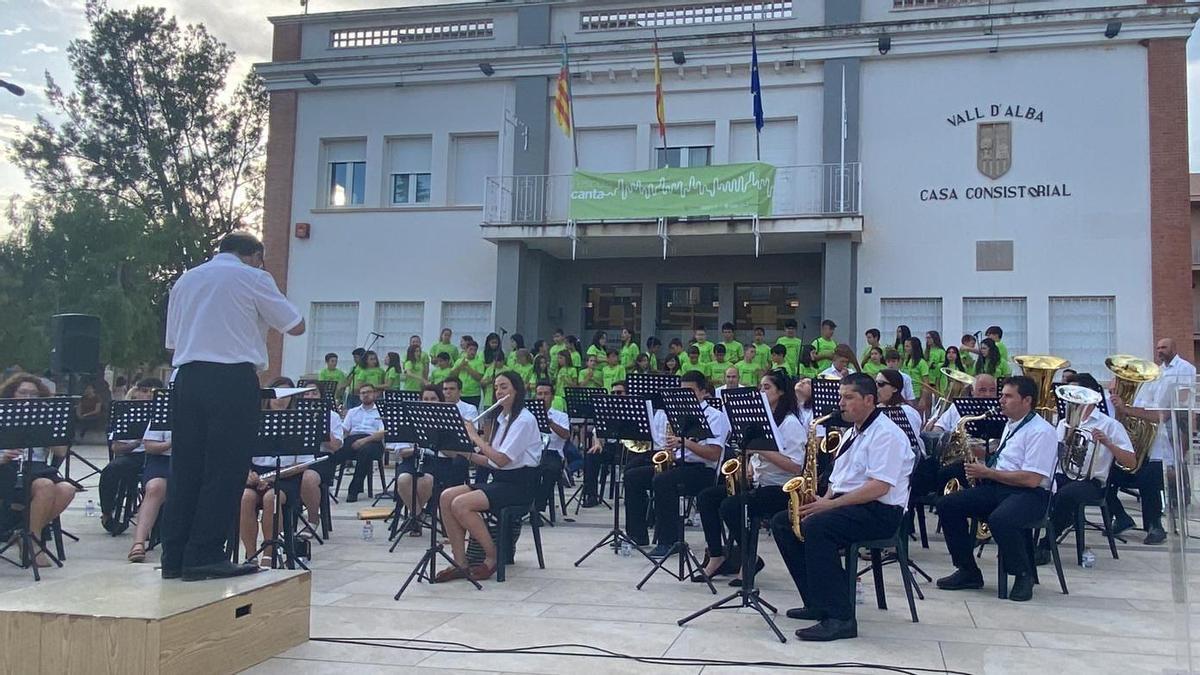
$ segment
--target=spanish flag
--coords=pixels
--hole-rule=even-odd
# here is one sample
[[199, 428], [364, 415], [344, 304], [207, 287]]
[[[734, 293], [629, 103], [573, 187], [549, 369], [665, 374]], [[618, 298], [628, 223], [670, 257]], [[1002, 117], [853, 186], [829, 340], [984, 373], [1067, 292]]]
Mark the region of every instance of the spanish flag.
[[653, 43], [656, 115], [662, 147], [666, 149], [666, 125], [665, 104], [663, 91], [661, 70], [659, 52], [656, 33], [655, 31]]
[[573, 137], [573, 118], [568, 46], [565, 37], [562, 44], [562, 58], [560, 70], [557, 81], [554, 110], [557, 123], [567, 137]]

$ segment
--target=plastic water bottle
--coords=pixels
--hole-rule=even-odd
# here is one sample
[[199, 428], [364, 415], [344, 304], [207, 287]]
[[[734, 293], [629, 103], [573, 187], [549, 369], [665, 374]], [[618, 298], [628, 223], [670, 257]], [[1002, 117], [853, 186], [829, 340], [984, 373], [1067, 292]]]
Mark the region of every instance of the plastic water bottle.
[[85, 508], [85, 517], [91, 518], [95, 516], [95, 505], [93, 500], [89, 499], [86, 503]]
[[373, 540], [373, 526], [372, 522], [368, 520], [364, 522], [362, 533], [362, 539], [365, 541], [369, 541]]
[[620, 548], [620, 555], [623, 557], [631, 557], [632, 553], [632, 547], [629, 541], [622, 541]]
[[865, 594], [865, 590], [863, 582], [861, 578], [858, 578], [856, 582], [856, 590], [855, 601], [857, 605], [862, 605], [864, 602]]
[[1092, 550], [1089, 548], [1085, 549], [1081, 557], [1081, 566], [1086, 569], [1090, 569], [1094, 567], [1096, 559], [1096, 557]]

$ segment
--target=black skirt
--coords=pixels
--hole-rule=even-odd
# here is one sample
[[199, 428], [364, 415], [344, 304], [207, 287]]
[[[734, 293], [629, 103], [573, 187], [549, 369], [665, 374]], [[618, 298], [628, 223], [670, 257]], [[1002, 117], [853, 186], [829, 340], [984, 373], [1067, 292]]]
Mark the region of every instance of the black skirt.
[[165, 480], [169, 478], [170, 464], [170, 455], [146, 454], [142, 475], [143, 486], [152, 480], [160, 478]]
[[502, 470], [493, 469], [491, 473], [492, 481], [486, 484], [471, 486], [481, 491], [487, 496], [489, 504], [489, 510], [498, 515], [501, 509], [512, 506], [528, 506], [534, 501], [534, 490], [539, 472], [539, 467], [523, 467], [518, 469]]

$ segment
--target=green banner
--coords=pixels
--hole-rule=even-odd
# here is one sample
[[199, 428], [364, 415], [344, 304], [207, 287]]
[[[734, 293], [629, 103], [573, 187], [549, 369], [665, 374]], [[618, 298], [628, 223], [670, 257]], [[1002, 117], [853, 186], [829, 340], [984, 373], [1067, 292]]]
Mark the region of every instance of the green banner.
[[768, 216], [772, 214], [772, 198], [774, 189], [775, 167], [761, 162], [689, 168], [675, 168], [623, 173], [596, 173], [576, 171], [573, 176], [570, 203], [570, 217], [577, 221], [697, 216]]

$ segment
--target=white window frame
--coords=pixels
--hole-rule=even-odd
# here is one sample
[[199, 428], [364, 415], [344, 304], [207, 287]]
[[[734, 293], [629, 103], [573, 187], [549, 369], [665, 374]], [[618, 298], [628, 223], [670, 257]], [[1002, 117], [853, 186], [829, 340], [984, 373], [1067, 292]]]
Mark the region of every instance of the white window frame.
[[[344, 161], [329, 161], [326, 176], [326, 183], [327, 189], [326, 193], [327, 207], [332, 208], [347, 208], [360, 207], [365, 204], [367, 177], [366, 160], [348, 160]], [[347, 165], [348, 169], [347, 173], [349, 189], [346, 193], [346, 202], [341, 204], [336, 203], [335, 194], [334, 177], [337, 165]], [[353, 186], [355, 182], [355, 176], [360, 170], [362, 174], [362, 182], [363, 188], [362, 201], [355, 202]]]
[[[390, 192], [391, 205], [401, 207], [416, 205], [422, 205], [430, 203], [432, 194], [432, 172], [412, 172], [410, 173], [391, 173], [392, 182]], [[397, 183], [401, 177], [407, 177], [408, 181], [407, 197], [405, 201], [399, 201], [395, 200]], [[429, 182], [427, 188], [424, 200], [419, 199], [418, 182], [422, 176]]]
[[[1005, 332], [1002, 339], [1007, 349], [1009, 358], [1028, 353], [1028, 302], [1026, 297], [964, 297], [962, 301], [963, 323], [963, 333], [979, 332], [979, 340], [981, 341], [988, 326], [997, 324]], [[977, 311], [972, 315], [974, 303], [995, 303], [1021, 310], [1016, 321], [997, 318], [1003, 313], [994, 311], [989, 312]]]
[[[714, 145], [695, 145], [693, 146], [668, 146], [664, 148], [657, 147], [653, 149], [653, 153], [652, 162], [656, 168], [667, 168], [666, 159], [666, 153], [672, 150], [680, 150], [680, 166], [675, 168], [693, 168], [691, 161], [691, 155], [693, 150], [706, 150], [708, 154], [708, 163], [699, 165], [700, 166], [712, 166]], [[664, 162], [660, 163], [660, 157]]]
[[[442, 328], [451, 328], [453, 335], [453, 340], [457, 340], [464, 335], [470, 335], [482, 346], [485, 336], [492, 332], [494, 323], [493, 316], [494, 306], [492, 301], [443, 301], [441, 304], [439, 318], [439, 333]], [[459, 316], [452, 316], [448, 310], [463, 307], [469, 305], [478, 310], [486, 306], [485, 315], [466, 320]]]
[[[880, 345], [894, 344], [894, 333], [897, 326], [903, 324], [910, 328], [912, 336], [919, 338], [923, 351], [925, 348], [925, 333], [935, 329], [942, 337], [943, 345], [957, 343], [953, 341], [948, 342], [943, 330], [944, 322], [944, 303], [942, 297], [892, 297], [880, 299], [879, 329], [881, 333]], [[917, 311], [920, 307], [927, 311]]]
[[[422, 335], [424, 327], [424, 301], [379, 301], [375, 303], [374, 323], [374, 331], [385, 336], [380, 339], [377, 351], [381, 356], [381, 364], [387, 352], [394, 351], [404, 358], [412, 335]], [[390, 311], [411, 312], [416, 317], [396, 318], [386, 316]]]
[[[358, 335], [359, 302], [353, 301], [331, 301], [329, 302], [310, 302], [307, 325], [308, 355], [306, 372], [315, 373], [324, 368], [324, 354], [331, 352], [337, 353], [339, 357], [339, 368], [345, 372], [353, 362], [351, 352], [357, 347]], [[326, 323], [326, 319], [321, 314], [323, 310], [336, 308], [349, 311], [342, 324], [335, 328]], [[331, 345], [332, 340], [322, 338], [326, 336], [342, 334], [343, 338], [335, 345]]]
[[[1099, 381], [1105, 381], [1111, 378], [1103, 360], [1117, 351], [1116, 301], [1114, 296], [1051, 296], [1048, 304], [1049, 348], [1048, 353], [1071, 360], [1071, 369], [1092, 374]], [[1088, 342], [1099, 343], [1094, 346], [1085, 346]], [[1098, 340], [1101, 335], [1104, 339]]]

